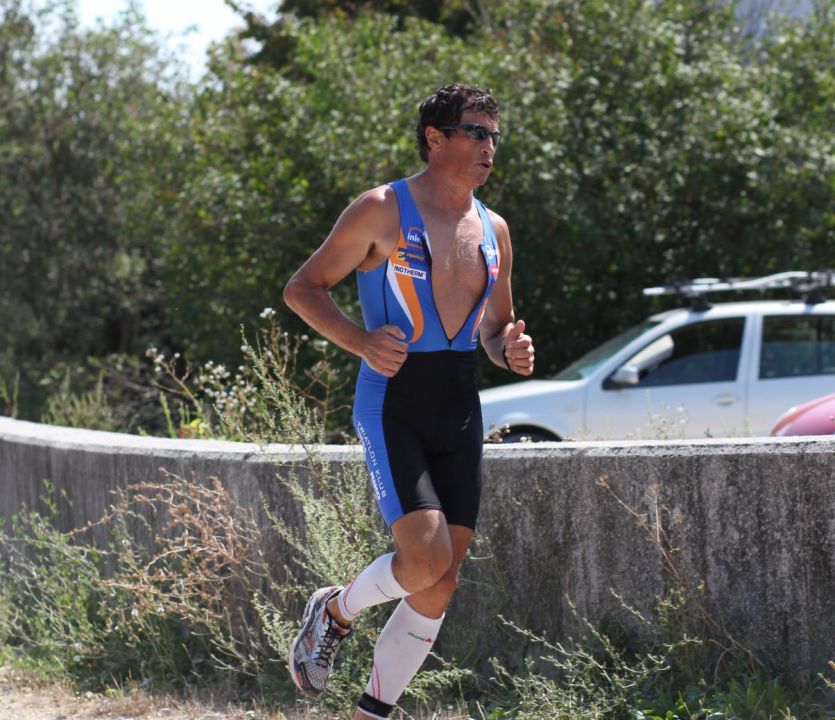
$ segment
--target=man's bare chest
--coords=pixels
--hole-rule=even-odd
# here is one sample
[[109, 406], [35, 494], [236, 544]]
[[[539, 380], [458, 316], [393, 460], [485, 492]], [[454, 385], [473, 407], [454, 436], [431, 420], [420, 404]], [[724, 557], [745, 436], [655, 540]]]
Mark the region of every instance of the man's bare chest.
[[431, 256], [433, 283], [436, 287], [454, 284], [459, 285], [459, 291], [470, 288], [477, 293], [483, 289], [485, 277], [485, 263], [482, 255], [483, 227], [477, 214], [475, 218], [464, 218], [460, 220], [449, 220], [433, 218], [425, 218], [424, 223]]

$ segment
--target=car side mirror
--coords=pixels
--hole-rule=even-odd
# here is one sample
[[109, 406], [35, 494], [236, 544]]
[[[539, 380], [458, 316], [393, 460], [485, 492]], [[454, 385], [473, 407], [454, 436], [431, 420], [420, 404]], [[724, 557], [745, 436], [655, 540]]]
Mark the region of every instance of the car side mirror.
[[633, 365], [623, 365], [616, 370], [610, 377], [611, 384], [616, 387], [633, 386], [639, 385], [640, 377], [640, 372], [639, 368]]

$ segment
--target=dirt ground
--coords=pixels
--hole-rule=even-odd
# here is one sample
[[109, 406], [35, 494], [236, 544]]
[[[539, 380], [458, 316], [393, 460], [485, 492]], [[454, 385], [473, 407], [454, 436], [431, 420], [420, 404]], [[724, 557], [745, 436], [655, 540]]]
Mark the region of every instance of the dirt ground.
[[324, 717], [304, 712], [287, 714], [275, 711], [246, 710], [229, 705], [208, 696], [199, 697], [186, 700], [169, 696], [156, 696], [143, 691], [105, 695], [88, 692], [79, 694], [67, 687], [57, 683], [47, 683], [4, 665], [0, 670], [0, 720], [215, 720], [328, 720]]
[[[237, 707], [207, 694], [188, 699], [155, 695], [140, 690], [126, 694], [120, 693], [105, 695], [88, 692], [79, 694], [61, 683], [46, 683], [33, 676], [5, 665], [0, 667], [0, 720], [246, 720], [344, 720], [350, 716], [350, 711], [341, 716], [317, 712], [315, 706], [308, 710], [282, 710]], [[467, 715], [452, 711], [440, 713], [431, 713], [414, 720], [470, 720]], [[396, 717], [397, 710], [391, 720], [403, 720], [404, 716]]]

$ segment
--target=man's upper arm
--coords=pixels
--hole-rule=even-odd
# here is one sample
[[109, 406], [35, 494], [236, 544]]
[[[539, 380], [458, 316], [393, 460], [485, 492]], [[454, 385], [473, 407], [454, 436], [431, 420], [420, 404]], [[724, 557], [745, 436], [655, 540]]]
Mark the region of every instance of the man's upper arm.
[[396, 202], [393, 192], [386, 186], [380, 186], [364, 193], [352, 202], [343, 212], [325, 241], [297, 272], [293, 279], [308, 284], [316, 285], [326, 289], [332, 287], [373, 255], [375, 248], [391, 237], [396, 238], [396, 230], [399, 218]]

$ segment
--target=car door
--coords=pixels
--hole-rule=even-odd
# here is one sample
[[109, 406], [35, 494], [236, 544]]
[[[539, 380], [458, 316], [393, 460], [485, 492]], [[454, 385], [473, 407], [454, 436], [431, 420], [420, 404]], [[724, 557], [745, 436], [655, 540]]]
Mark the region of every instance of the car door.
[[590, 439], [603, 438], [672, 438], [741, 435], [745, 434], [744, 402], [745, 382], [739, 373], [746, 322], [744, 316], [694, 322], [655, 338], [633, 355], [624, 365], [631, 370], [633, 385], [615, 380], [611, 372], [601, 384], [589, 388], [586, 412], [586, 437]]
[[779, 417], [790, 408], [835, 391], [835, 316], [815, 313], [813, 307], [807, 313], [787, 315], [763, 315], [755, 373], [749, 389], [747, 402], [749, 422], [753, 435], [768, 435]]

